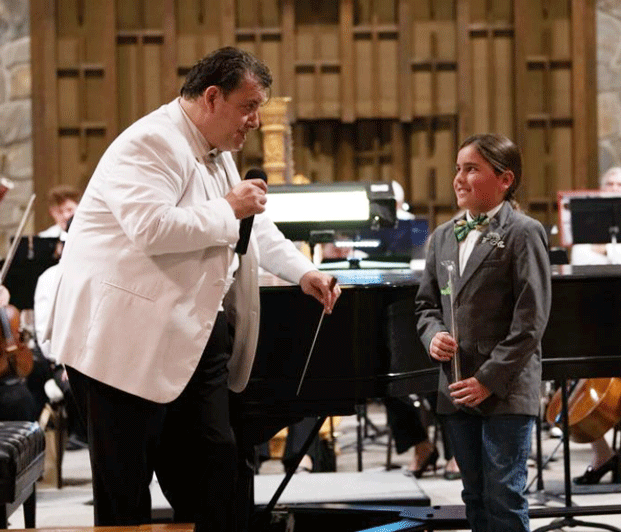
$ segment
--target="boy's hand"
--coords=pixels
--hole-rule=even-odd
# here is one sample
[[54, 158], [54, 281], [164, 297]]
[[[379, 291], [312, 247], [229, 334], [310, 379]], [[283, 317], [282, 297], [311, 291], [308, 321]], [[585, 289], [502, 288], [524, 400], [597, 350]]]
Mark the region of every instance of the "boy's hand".
[[491, 392], [474, 377], [471, 377], [449, 385], [450, 394], [455, 404], [467, 406], [472, 408], [477, 406], [492, 394]]
[[433, 338], [430, 344], [429, 354], [432, 358], [440, 362], [445, 362], [450, 361], [457, 351], [457, 344], [453, 338], [446, 332], [438, 332]]

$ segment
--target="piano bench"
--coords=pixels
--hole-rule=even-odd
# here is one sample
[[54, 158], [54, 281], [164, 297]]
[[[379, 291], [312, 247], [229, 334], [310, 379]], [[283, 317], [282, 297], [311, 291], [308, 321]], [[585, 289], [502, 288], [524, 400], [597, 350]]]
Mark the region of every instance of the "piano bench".
[[23, 503], [24, 519], [26, 528], [35, 528], [36, 490], [35, 482], [43, 475], [44, 466], [45, 434], [37, 422], [5, 421], [0, 423], [0, 528], [5, 530], [8, 526], [8, 517]]

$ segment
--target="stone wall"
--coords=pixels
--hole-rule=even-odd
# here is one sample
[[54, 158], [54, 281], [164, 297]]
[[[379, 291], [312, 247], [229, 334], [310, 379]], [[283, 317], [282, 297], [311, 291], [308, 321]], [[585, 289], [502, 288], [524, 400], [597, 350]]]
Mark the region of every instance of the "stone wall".
[[612, 166], [621, 165], [621, 0], [598, 0], [596, 5], [597, 41], [597, 75], [599, 168], [600, 174]]
[[[28, 0], [0, 0], [0, 176], [5, 177], [12, 181], [14, 188], [8, 192], [0, 204], [0, 257], [5, 257], [8, 246], [8, 235], [12, 235], [19, 224], [33, 189], [33, 163], [31, 107], [30, 32]], [[24, 232], [31, 233], [34, 226], [32, 215]]]

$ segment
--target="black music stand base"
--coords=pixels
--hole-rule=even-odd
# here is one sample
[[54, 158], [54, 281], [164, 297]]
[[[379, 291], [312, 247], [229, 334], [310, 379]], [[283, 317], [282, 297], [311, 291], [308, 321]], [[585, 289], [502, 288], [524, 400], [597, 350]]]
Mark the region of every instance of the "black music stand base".
[[[557, 495], [547, 493], [544, 488], [543, 471], [552, 460], [557, 451], [563, 443], [563, 439], [560, 440], [558, 444], [553, 450], [551, 454], [544, 459], [542, 447], [542, 412], [536, 419], [536, 457], [537, 475], [526, 488], [526, 496], [530, 495], [534, 497], [536, 501], [539, 505], [546, 505], [550, 500], [561, 501], [561, 497]], [[530, 491], [531, 486], [536, 481], [537, 485], [535, 492]]]
[[533, 532], [540, 532], [555, 531], [567, 527], [585, 527], [598, 528], [615, 532], [621, 532], [620, 528], [605, 524], [578, 520], [571, 517], [565, 517], [554, 521], [547, 525], [538, 528]]

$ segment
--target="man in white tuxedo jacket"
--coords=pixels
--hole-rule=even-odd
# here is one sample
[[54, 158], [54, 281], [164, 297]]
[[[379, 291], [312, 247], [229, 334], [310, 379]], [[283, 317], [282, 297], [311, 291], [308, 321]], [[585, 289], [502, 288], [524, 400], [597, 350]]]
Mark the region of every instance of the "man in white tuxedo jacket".
[[[301, 285], [303, 291], [317, 298], [330, 313], [341, 289], [330, 289], [330, 276], [320, 272], [278, 230], [264, 214], [267, 186], [261, 179], [241, 180], [230, 152], [241, 150], [248, 131], [259, 127], [259, 106], [264, 103], [272, 80], [268, 68], [251, 55], [234, 48], [222, 48], [200, 61], [189, 71], [179, 97], [132, 124], [110, 145], [96, 168], [76, 212], [59, 267], [58, 286], [49, 327], [52, 353], [67, 366], [70, 382], [87, 422], [93, 477], [96, 525], [130, 525], [151, 522], [149, 485], [154, 469], [179, 521], [196, 522], [196, 530], [232, 530], [236, 461], [235, 441], [229, 421], [228, 390], [242, 391], [248, 381], [258, 337], [259, 312], [258, 267]], [[240, 220], [256, 214], [247, 253], [242, 256], [234, 251], [240, 236]], [[229, 327], [234, 326], [234, 340], [230, 340]]]

